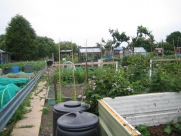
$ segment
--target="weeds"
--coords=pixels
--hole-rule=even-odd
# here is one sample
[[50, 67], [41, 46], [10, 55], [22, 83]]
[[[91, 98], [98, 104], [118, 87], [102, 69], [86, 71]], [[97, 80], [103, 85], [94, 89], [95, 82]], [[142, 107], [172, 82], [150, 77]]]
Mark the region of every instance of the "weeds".
[[176, 123], [175, 124], [173, 120], [167, 124], [165, 128], [164, 127], [164, 132], [168, 133], [166, 134], [171, 134], [173, 130], [174, 131], [177, 131], [175, 132], [181, 133], [181, 117], [178, 117], [178, 122]]
[[35, 126], [33, 125], [22, 125], [17, 128], [31, 128]]
[[44, 116], [46, 114], [50, 111], [49, 110], [47, 107], [45, 107], [41, 110]]

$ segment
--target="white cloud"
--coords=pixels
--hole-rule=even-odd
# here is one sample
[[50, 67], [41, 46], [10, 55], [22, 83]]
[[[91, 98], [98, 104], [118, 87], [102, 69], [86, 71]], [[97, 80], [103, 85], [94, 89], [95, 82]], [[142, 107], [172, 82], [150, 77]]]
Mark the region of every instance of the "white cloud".
[[135, 36], [136, 32], [137, 26], [142, 25], [149, 28], [149, 30], [152, 30], [153, 34], [158, 42], [163, 39], [172, 32], [177, 31], [181, 31], [181, 17], [181, 0], [151, 0], [108, 0], [75, 0], [77, 1], [69, 0], [52, 0], [54, 1], [46, 0], [5, 0], [7, 1], [0, 0], [0, 16], [1, 20], [0, 27], [0, 34], [5, 33], [5, 29], [12, 18], [17, 14], [23, 15], [32, 25], [36, 32], [40, 36], [46, 36], [52, 38], [55, 42], [62, 41], [71, 41], [77, 43], [79, 45], [84, 46], [87, 38], [87, 46], [95, 46], [95, 42], [100, 42], [102, 37], [107, 40], [111, 38], [111, 37], [108, 31], [109, 28], [116, 29], [118, 28], [120, 32], [124, 31], [127, 35], [131, 36]]

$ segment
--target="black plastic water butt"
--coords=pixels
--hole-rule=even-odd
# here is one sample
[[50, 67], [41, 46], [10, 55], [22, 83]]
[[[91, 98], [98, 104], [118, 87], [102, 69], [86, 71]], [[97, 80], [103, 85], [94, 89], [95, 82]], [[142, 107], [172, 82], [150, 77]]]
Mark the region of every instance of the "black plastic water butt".
[[60, 103], [55, 105], [53, 111], [53, 136], [57, 136], [56, 135], [57, 122], [58, 118], [67, 113], [74, 112], [84, 111], [88, 111], [90, 109], [90, 105], [83, 102], [77, 101], [68, 101], [66, 102]]
[[87, 112], [74, 112], [72, 113], [68, 113], [60, 117], [57, 121], [57, 136], [100, 136], [100, 134], [99, 121], [97, 116], [91, 113]]

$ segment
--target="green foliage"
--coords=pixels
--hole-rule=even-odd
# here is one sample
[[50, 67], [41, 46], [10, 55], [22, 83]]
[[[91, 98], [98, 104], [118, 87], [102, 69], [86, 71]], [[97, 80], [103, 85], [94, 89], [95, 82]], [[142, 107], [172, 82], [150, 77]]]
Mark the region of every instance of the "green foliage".
[[34, 30], [31, 26], [29, 22], [22, 16], [20, 15], [16, 15], [16, 16], [12, 18], [10, 23], [9, 23], [7, 28], [6, 29], [5, 43], [5, 47], [7, 52], [11, 52], [12, 58], [14, 60], [30, 60], [37, 59], [37, 54], [38, 48], [36, 44], [35, 45], [36, 34]]
[[23, 62], [9, 63], [1, 65], [0, 66], [1, 69], [8, 68], [12, 68], [14, 66], [18, 66], [19, 67], [19, 71], [24, 71], [26, 65], [28, 64], [32, 64], [33, 66], [34, 71], [38, 72], [38, 71], [42, 70], [45, 66], [45, 61], [25, 61]]
[[64, 97], [63, 96], [60, 92], [61, 91], [57, 91], [57, 98], [56, 103], [61, 103], [63, 101]]
[[73, 49], [74, 53], [78, 53], [78, 45], [75, 44], [77, 43], [73, 43], [71, 42], [66, 41], [64, 42], [60, 42], [60, 50], [72, 50], [72, 45], [73, 47]]
[[181, 63], [175, 62], [170, 62], [168, 63], [156, 63], [155, 62], [153, 71], [154, 71], [151, 82], [150, 87], [150, 92], [166, 92], [164, 91], [171, 92], [179, 92], [181, 89], [181, 83], [180, 85], [181, 80], [180, 76], [181, 72]]
[[52, 55], [53, 52], [54, 54], [54, 56], [58, 56], [58, 46], [54, 43], [53, 39], [47, 37], [43, 37], [37, 36], [36, 42], [38, 43], [38, 48], [39, 46], [38, 51], [38, 57], [41, 58], [49, 57], [49, 59]]
[[171, 43], [167, 42], [169, 43], [165, 42], [159, 42], [157, 45], [158, 48], [164, 48], [164, 55], [173, 55], [174, 53], [174, 47]]
[[11, 136], [11, 134], [13, 130], [13, 126], [8, 126], [10, 127], [6, 128], [7, 130], [6, 131], [2, 131], [0, 132], [0, 136]]
[[136, 128], [142, 135], [143, 136], [151, 136], [149, 131], [148, 130], [148, 126], [142, 125], [137, 126]]
[[113, 30], [114, 29], [109, 29], [109, 31], [111, 35], [113, 38], [113, 44], [115, 44], [114, 48], [119, 47], [120, 46], [122, 42], [127, 42], [129, 44], [130, 37], [125, 34], [127, 33], [123, 32], [120, 34], [118, 30], [119, 29]]
[[42, 111], [43, 115], [47, 114], [49, 111], [50, 110], [46, 107], [43, 107]]
[[19, 107], [16, 111], [12, 117], [9, 121], [8, 124], [15, 123], [19, 120], [23, 119], [24, 118], [23, 115], [24, 114], [28, 113], [30, 111], [25, 107], [30, 107], [30, 101], [31, 95], [29, 95]]
[[[86, 72], [85, 67], [77, 67], [75, 71], [74, 70], [75, 82], [77, 84], [81, 84], [85, 82]], [[65, 68], [61, 70], [61, 77], [62, 83], [68, 84], [72, 84], [73, 82], [72, 69], [67, 69]], [[88, 70], [88, 78], [90, 78], [94, 75], [98, 75], [100, 73], [100, 69], [96, 67], [89, 67]], [[55, 73], [56, 78], [59, 79], [59, 70], [57, 69]]]
[[1, 50], [5, 50], [5, 35], [3, 34], [1, 35], [0, 36], [0, 48]]
[[165, 128], [164, 127], [164, 132], [168, 133], [166, 134], [171, 134], [173, 130], [174, 131], [175, 131], [180, 134], [181, 134], [181, 117], [178, 117], [178, 122], [176, 123], [175, 124], [173, 120], [167, 124]]
[[115, 69], [108, 68], [106, 69], [102, 69], [98, 75], [94, 76], [89, 80], [89, 84], [85, 87], [84, 94], [86, 97], [86, 102], [90, 104], [91, 104], [91, 108], [92, 112], [96, 113], [97, 111], [97, 99], [100, 99], [106, 97], [111, 97], [113, 98], [117, 96], [122, 96], [129, 95], [133, 94], [134, 90], [128, 86], [130, 85], [129, 81], [126, 79], [126, 75], [124, 71], [123, 70], [115, 71]]
[[177, 47], [181, 47], [181, 32], [177, 31], [176, 31], [172, 33], [166, 37], [166, 42], [170, 43], [171, 45]]

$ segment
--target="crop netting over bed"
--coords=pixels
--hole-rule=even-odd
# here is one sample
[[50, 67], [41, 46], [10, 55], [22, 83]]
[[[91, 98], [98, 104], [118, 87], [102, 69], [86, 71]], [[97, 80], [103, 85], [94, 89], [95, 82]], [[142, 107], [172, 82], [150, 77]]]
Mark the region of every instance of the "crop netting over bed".
[[21, 89], [21, 88], [12, 83], [11, 84], [5, 85], [0, 85], [0, 110], [15, 96]]
[[29, 79], [28, 81], [28, 78], [7, 78], [1, 77], [0, 80], [0, 85], [6, 85], [11, 83], [18, 84], [24, 84], [28, 83]]

